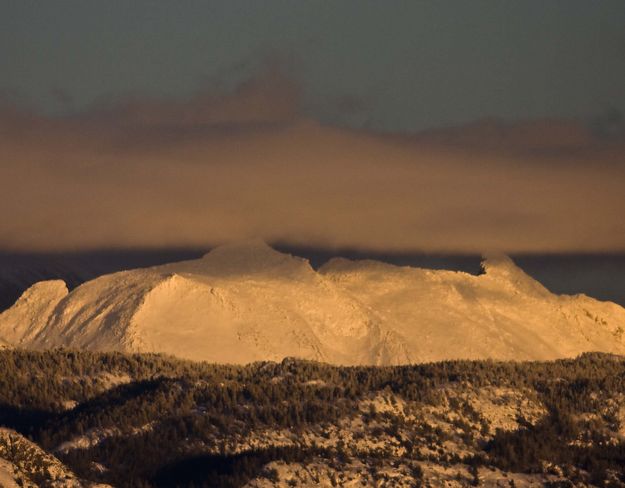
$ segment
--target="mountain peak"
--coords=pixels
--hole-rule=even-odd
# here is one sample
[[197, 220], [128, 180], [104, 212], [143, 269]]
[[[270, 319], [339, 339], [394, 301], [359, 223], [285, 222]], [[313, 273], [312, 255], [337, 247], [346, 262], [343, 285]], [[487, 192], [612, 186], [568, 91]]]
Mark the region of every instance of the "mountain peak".
[[481, 264], [482, 270], [487, 274], [501, 274], [506, 273], [506, 274], [519, 272], [524, 273], [507, 254], [491, 252], [483, 254], [483, 258]]
[[550, 294], [544, 286], [529, 275], [522, 269], [508, 256], [502, 253], [485, 253], [481, 265], [482, 269], [487, 277], [506, 283], [520, 289], [521, 287], [526, 293], [541, 294]]
[[232, 274], [250, 274], [278, 269], [285, 271], [289, 269], [312, 271], [308, 260], [277, 251], [260, 239], [251, 239], [243, 241], [225, 244], [215, 248], [202, 257], [202, 265], [214, 272]]
[[244, 240], [230, 242], [217, 246], [204, 255], [202, 259], [210, 258], [216, 254], [224, 255], [228, 253], [236, 254], [247, 253], [278, 253], [261, 238], [252, 238]]

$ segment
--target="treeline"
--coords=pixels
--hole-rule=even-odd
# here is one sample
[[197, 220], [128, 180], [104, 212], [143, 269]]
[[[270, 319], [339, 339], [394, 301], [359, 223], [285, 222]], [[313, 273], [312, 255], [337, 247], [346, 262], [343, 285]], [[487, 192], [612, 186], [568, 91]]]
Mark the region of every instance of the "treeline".
[[[599, 354], [585, 354], [576, 359], [547, 362], [454, 361], [395, 367], [336, 367], [309, 361], [286, 359], [280, 363], [260, 362], [244, 366], [197, 363], [154, 354], [91, 353], [62, 350], [39, 352], [8, 350], [0, 352], [0, 424], [18, 430], [50, 452], [77, 436], [93, 432], [110, 432], [94, 445], [56, 454], [81, 477], [120, 486], [174, 486], [169, 483], [182, 472], [188, 473], [177, 481], [182, 486], [238, 486], [258, 474], [269, 460], [333, 458], [352, 455], [349, 446], [339, 446], [331, 452], [302, 444], [275, 449], [271, 446], [237, 454], [232, 451], [234, 441], [264, 430], [286, 429], [294, 433], [313, 430], [320, 433], [345, 418], [360, 416], [366, 424], [380, 418], [379, 426], [373, 422], [369, 435], [383, 432], [400, 440], [410, 461], [421, 460], [417, 439], [425, 436], [435, 440], [446, 435], [443, 431], [406, 424], [400, 416], [359, 409], [362, 401], [379, 393], [411, 403], [412, 407], [441, 404], [443, 387], [468, 385], [472, 388], [491, 386], [524, 389], [544, 404], [549, 414], [535, 426], [528, 425], [514, 432], [497, 432], [471, 459], [449, 458], [449, 462], [470, 462], [473, 466], [487, 465], [520, 472], [544, 472], [545, 462], [566, 467], [566, 478], [587, 483], [584, 472], [589, 472], [593, 482], [606, 482], [615, 477], [624, 482], [625, 455], [622, 442], [606, 442], [605, 429], [619, 430], [618, 399], [625, 395], [625, 363], [621, 357]], [[459, 424], [469, 440], [479, 437], [467, 424]], [[590, 425], [583, 414], [594, 414], [596, 425]], [[115, 384], [115, 378], [124, 378], [125, 383]], [[399, 435], [413, 429], [411, 436]]]
[[450, 361], [417, 365], [382, 367], [336, 367], [325, 364], [288, 358], [280, 363], [259, 362], [244, 366], [226, 365], [187, 361], [158, 354], [99, 353], [58, 349], [49, 351], [0, 350], [0, 402], [23, 407], [51, 410], [63, 409], [62, 400], [72, 399], [80, 403], [93, 398], [108, 389], [107, 376], [128, 376], [133, 382], [165, 378], [179, 378], [211, 384], [227, 383], [246, 384], [253, 390], [253, 385], [277, 377], [282, 378], [288, 387], [310, 381], [320, 381], [342, 390], [343, 395], [350, 398], [360, 397], [365, 393], [389, 389], [407, 400], [421, 402], [436, 401], [438, 388], [445, 384], [468, 382], [477, 387], [496, 385], [517, 388], [532, 387], [550, 402], [576, 402], [575, 408], [586, 408], [587, 396], [578, 394], [587, 390], [588, 383], [595, 389], [619, 391], [623, 384], [624, 363], [622, 357], [597, 353], [586, 353], [577, 358], [547, 362]]

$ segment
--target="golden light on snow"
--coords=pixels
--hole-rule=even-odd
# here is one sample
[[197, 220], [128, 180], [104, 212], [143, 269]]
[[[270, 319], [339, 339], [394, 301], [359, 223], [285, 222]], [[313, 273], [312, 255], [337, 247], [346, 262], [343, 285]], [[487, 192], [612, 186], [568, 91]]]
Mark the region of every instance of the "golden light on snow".
[[226, 363], [239, 363], [297, 357], [338, 364], [402, 364], [453, 359], [550, 359], [575, 356], [585, 351], [625, 352], [622, 334], [625, 309], [611, 302], [602, 302], [583, 295], [571, 296], [553, 294], [503, 256], [487, 257], [481, 276], [453, 271], [398, 267], [380, 262], [333, 259], [316, 271], [303, 259], [277, 252], [261, 242], [252, 241], [218, 247], [200, 259], [111, 274], [94, 279], [69, 292], [62, 280], [39, 282], [26, 291], [13, 307], [0, 314], [1, 339], [16, 346], [39, 349], [53, 347], [134, 352], [162, 352], [196, 360]]

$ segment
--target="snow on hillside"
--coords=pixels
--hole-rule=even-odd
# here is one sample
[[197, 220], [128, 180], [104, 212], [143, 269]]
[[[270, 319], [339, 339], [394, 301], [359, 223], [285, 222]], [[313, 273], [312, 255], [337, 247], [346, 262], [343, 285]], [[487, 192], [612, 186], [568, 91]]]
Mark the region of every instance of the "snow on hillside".
[[26, 290], [12, 307], [0, 315], [0, 329], [1, 333], [0, 344], [2, 344], [2, 340], [15, 345], [27, 345], [40, 330], [46, 325], [47, 319], [61, 299], [69, 293], [65, 283], [61, 280], [50, 280], [36, 283]]
[[622, 334], [625, 323], [625, 309], [609, 302], [600, 302], [584, 296], [559, 296], [551, 293], [503, 256], [488, 257], [484, 263], [485, 274], [476, 276], [465, 273], [394, 266], [374, 261], [331, 260], [316, 273], [306, 260], [275, 251], [262, 242], [254, 241], [218, 247], [200, 259], [105, 275], [85, 283], [69, 293], [61, 281], [42, 282], [28, 289], [13, 307], [0, 315], [0, 338], [11, 344], [36, 348], [64, 346], [94, 350], [155, 351], [197, 360], [240, 363], [293, 356], [341, 364], [391, 364], [457, 358], [540, 359], [573, 356], [585, 351], [625, 352]]
[[420, 361], [434, 361], [452, 358], [476, 359], [485, 358], [520, 360], [570, 357], [586, 351], [625, 352], [622, 334], [625, 323], [625, 309], [613, 303], [598, 301], [583, 295], [569, 296], [553, 294], [526, 274], [505, 256], [488, 256], [483, 263], [483, 274], [476, 276], [462, 272], [438, 271], [388, 265], [383, 263], [366, 261], [355, 262], [342, 259], [330, 260], [319, 272], [348, 293], [358, 297], [364, 305], [378, 312], [383, 321], [403, 337], [412, 356]]

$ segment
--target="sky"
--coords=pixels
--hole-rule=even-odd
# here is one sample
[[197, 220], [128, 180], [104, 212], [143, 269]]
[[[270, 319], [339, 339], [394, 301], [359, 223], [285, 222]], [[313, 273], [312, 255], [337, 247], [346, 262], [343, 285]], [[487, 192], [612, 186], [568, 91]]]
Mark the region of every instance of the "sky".
[[52, 113], [80, 110], [119, 95], [185, 97], [211, 85], [231, 87], [249, 77], [266, 59], [281, 58], [302, 86], [308, 111], [319, 119], [384, 130], [412, 130], [461, 123], [485, 117], [528, 118], [551, 116], [592, 116], [611, 107], [625, 108], [625, 3], [621, 0], [528, 0], [513, 2], [495, 0], [369, 1], [187, 0], [173, 4], [165, 0], [57, 0], [53, 2], [1, 0], [0, 27], [0, 89], [12, 98]]
[[625, 124], [625, 1], [408, 1], [404, 2], [238, 1], [66, 1], [45, 2], [0, 0], [0, 249], [48, 251], [126, 247], [200, 246], [253, 237], [299, 244], [404, 251], [483, 252], [625, 252]]

